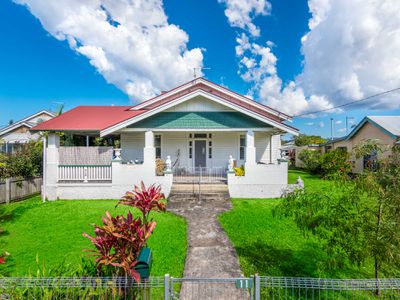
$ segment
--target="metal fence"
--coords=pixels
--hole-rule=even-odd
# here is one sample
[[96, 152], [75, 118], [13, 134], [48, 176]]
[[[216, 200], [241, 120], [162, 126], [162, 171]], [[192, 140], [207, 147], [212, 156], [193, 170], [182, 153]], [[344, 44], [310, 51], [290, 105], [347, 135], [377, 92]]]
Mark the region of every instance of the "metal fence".
[[164, 299], [164, 277], [153, 277], [146, 281], [140, 283], [136, 283], [128, 277], [93, 277], [71, 278], [9, 278], [0, 278], [0, 299], [31, 300], [54, 300], [58, 299], [83, 300], [133, 299]]
[[377, 299], [400, 299], [400, 279], [382, 279], [378, 280], [364, 279], [329, 279], [307, 278], [267, 277], [261, 276], [259, 280], [260, 292], [260, 299], [305, 299], [358, 299], [362, 300]]
[[177, 167], [173, 169], [173, 181], [177, 183], [217, 183], [226, 182], [227, 178], [227, 169], [223, 167]]
[[120, 299], [141, 299], [188, 300], [227, 299], [231, 300], [248, 299], [256, 300], [265, 299], [288, 299], [292, 300], [323, 299], [358, 299], [362, 300], [385, 299], [400, 299], [400, 279], [383, 279], [379, 280], [359, 279], [330, 279], [273, 277], [255, 276], [240, 278], [172, 278], [167, 275], [163, 277], [153, 277], [138, 284], [128, 277], [102, 277], [62, 278], [0, 278], [0, 299], [44, 299], [48, 300], [59, 299], [89, 299], [93, 300]]
[[40, 193], [42, 184], [42, 180], [41, 176], [36, 178], [29, 179], [17, 178], [8, 178], [0, 181], [0, 203], [7, 203], [20, 200], [38, 193]]

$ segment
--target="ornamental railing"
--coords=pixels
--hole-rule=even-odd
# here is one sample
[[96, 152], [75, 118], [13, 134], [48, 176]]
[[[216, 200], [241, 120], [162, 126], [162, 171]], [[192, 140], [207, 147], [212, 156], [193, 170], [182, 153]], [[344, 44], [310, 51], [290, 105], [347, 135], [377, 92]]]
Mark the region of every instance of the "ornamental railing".
[[112, 165], [58, 165], [58, 182], [97, 182], [112, 181]]

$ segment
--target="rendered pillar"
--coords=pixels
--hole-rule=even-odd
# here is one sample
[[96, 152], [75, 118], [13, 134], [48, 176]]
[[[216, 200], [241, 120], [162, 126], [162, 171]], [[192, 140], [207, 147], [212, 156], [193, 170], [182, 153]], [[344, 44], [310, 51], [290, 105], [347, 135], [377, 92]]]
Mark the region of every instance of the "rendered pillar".
[[48, 200], [57, 200], [57, 188], [58, 174], [59, 156], [59, 152], [60, 138], [58, 134], [53, 133], [49, 133], [48, 138], [48, 144], [46, 154], [46, 176], [45, 181], [46, 185], [45, 190], [46, 196]]
[[245, 166], [251, 166], [256, 164], [256, 157], [255, 138], [254, 133], [252, 130], [248, 130], [246, 134], [246, 159]]
[[156, 160], [154, 142], [154, 135], [153, 131], [146, 131], [145, 134], [145, 141], [144, 156], [144, 160], [143, 164], [146, 165], [148, 171], [156, 173], [155, 172], [156, 164]]

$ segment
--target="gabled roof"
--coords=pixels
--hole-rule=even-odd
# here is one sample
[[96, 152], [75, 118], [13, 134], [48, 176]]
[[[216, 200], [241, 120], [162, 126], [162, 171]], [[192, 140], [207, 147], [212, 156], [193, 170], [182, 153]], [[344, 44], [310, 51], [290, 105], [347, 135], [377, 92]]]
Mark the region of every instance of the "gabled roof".
[[[145, 106], [140, 109], [148, 109], [139, 115], [126, 120], [101, 131], [100, 135], [105, 136], [142, 120], [156, 114], [166, 110], [172, 107], [196, 97], [203, 97], [208, 100], [216, 102], [229, 108], [240, 112], [246, 115], [263, 122], [285, 132], [298, 135], [298, 129], [284, 123], [282, 119], [270, 115], [264, 112], [254, 110], [253, 107], [247, 107], [240, 102], [236, 103], [236, 101], [230, 101], [211, 92], [206, 91], [202, 89], [196, 89], [188, 93], [184, 94], [171, 100], [166, 101], [153, 106]], [[135, 108], [138, 109], [137, 105]]]
[[107, 135], [138, 122], [181, 103], [198, 96], [207, 98], [208, 100], [216, 102], [281, 130], [287, 132], [297, 135], [299, 130], [282, 122], [292, 119], [288, 115], [284, 114], [225, 88], [217, 85], [203, 78], [199, 78], [185, 84], [139, 104], [135, 106], [81, 106], [73, 109], [53, 119], [32, 128], [33, 131], [66, 131], [99, 132], [101, 136]]
[[45, 110], [42, 110], [38, 112], [28, 116], [2, 129], [0, 129], [0, 136], [1, 136], [22, 126], [27, 126], [25, 127], [31, 128], [38, 124], [36, 123], [38, 122], [31, 122], [30, 120], [42, 114], [46, 114], [51, 117], [53, 117], [56, 115], [55, 114], [49, 111]]
[[293, 118], [288, 115], [251, 99], [212, 82], [204, 78], [198, 78], [168, 91], [164, 92], [160, 95], [143, 102], [131, 108], [132, 110], [141, 109], [146, 109], [150, 110], [167, 103], [175, 100], [196, 90], [202, 90], [206, 92], [211, 93], [230, 102], [243, 107], [257, 113], [278, 121], [289, 120]]
[[366, 116], [349, 134], [346, 139], [348, 140], [354, 136], [363, 126], [367, 122], [379, 129], [389, 136], [395, 139], [399, 138], [400, 136], [400, 116]]
[[98, 132], [132, 117], [141, 114], [145, 110], [134, 110], [136, 111], [129, 110], [132, 106], [79, 106], [58, 116], [46, 122], [40, 124], [31, 129], [31, 131], [67, 131]]

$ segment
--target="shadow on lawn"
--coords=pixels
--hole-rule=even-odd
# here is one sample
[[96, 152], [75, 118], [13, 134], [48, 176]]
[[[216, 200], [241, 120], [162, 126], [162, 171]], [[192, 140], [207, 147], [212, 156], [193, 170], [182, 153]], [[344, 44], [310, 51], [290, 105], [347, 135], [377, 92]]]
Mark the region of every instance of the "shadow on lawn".
[[318, 277], [319, 262], [323, 259], [323, 254], [316, 249], [316, 245], [309, 243], [303, 250], [280, 249], [268, 244], [259, 241], [244, 248], [240, 247], [236, 249], [239, 256], [243, 258], [251, 264], [252, 273], [258, 273], [265, 276], [305, 277]]

